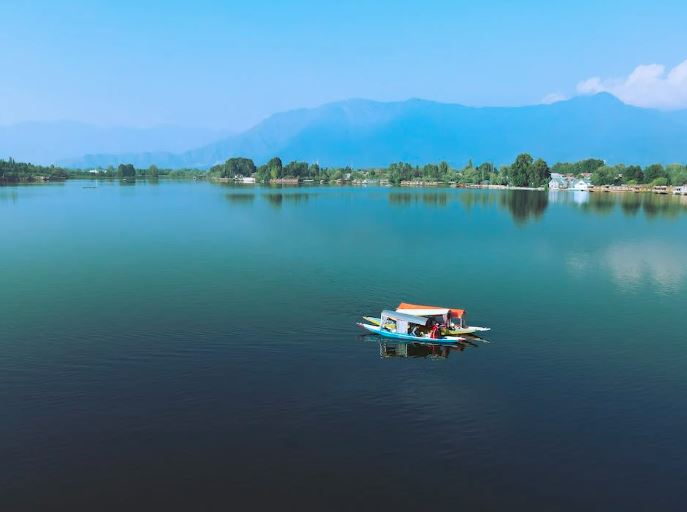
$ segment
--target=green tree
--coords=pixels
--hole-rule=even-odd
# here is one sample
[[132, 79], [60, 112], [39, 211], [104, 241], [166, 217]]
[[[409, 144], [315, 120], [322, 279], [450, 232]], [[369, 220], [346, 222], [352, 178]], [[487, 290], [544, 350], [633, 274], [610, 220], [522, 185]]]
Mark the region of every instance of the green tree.
[[430, 180], [435, 181], [439, 179], [440, 171], [438, 166], [434, 164], [426, 164], [422, 169], [421, 176], [426, 179]]
[[543, 159], [539, 158], [531, 165], [528, 175], [529, 177], [529, 186], [536, 187], [542, 187], [548, 184], [550, 180], [550, 170], [548, 164]]
[[577, 174], [588, 173], [592, 173], [601, 167], [605, 165], [605, 163], [603, 160], [590, 158], [590, 159], [583, 160], [578, 162], [574, 165], [574, 173]]
[[281, 159], [278, 157], [274, 157], [266, 164], [269, 175], [271, 179], [278, 179], [283, 177], [283, 167]]
[[304, 177], [308, 175], [308, 166], [307, 162], [292, 161], [283, 168], [283, 175], [289, 177]]
[[159, 170], [157, 166], [153, 164], [148, 169], [146, 175], [151, 178], [157, 178], [159, 175]]
[[670, 184], [674, 186], [679, 186], [684, 184], [687, 180], [687, 169], [684, 165], [678, 164], [669, 164], [665, 169], [668, 175]]
[[531, 175], [531, 169], [533, 162], [532, 156], [527, 153], [522, 153], [517, 156], [514, 162], [510, 167], [510, 177], [512, 181], [512, 185], [520, 187], [525, 187], [529, 185], [529, 178]]
[[410, 164], [402, 162], [393, 163], [389, 166], [388, 171], [388, 178], [391, 183], [397, 185], [401, 183], [401, 181], [407, 181], [412, 179], [414, 170]]
[[622, 174], [623, 174], [622, 179], [623, 183], [628, 183], [632, 181], [637, 184], [644, 183], [644, 175], [640, 166], [636, 165], [629, 165], [624, 168]]
[[617, 172], [615, 168], [604, 165], [596, 169], [592, 174], [591, 180], [592, 184], [596, 186], [603, 185], [612, 185], [616, 184], [617, 180]]
[[135, 177], [136, 173], [134, 166], [131, 164], [119, 164], [117, 169], [117, 173], [119, 177], [126, 178]]
[[668, 178], [668, 175], [665, 170], [661, 164], [654, 164], [647, 166], [644, 170], [644, 175], [646, 183], [651, 183], [660, 178]]

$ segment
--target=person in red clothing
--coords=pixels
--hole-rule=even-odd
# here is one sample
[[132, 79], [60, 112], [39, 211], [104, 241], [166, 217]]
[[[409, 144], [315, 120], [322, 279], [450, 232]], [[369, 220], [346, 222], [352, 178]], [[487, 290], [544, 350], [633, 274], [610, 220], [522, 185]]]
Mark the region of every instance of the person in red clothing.
[[430, 336], [430, 338], [434, 339], [438, 339], [440, 336], [440, 328], [438, 324], [434, 323], [431, 329]]

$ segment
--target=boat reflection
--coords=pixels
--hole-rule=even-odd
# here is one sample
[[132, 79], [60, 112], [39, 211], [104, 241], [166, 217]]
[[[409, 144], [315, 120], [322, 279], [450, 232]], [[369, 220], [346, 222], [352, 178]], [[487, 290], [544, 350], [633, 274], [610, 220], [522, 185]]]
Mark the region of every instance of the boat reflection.
[[446, 359], [453, 350], [462, 351], [466, 349], [462, 344], [454, 346], [438, 345], [415, 343], [401, 343], [385, 341], [378, 341], [380, 358], [384, 359], [397, 357], [398, 358], [417, 358], [440, 359]]
[[452, 352], [462, 352], [469, 348], [474, 348], [478, 346], [478, 342], [486, 342], [488, 341], [475, 337], [466, 337], [465, 341], [454, 343], [456, 344], [441, 344], [410, 342], [394, 341], [375, 335], [362, 335], [360, 338], [371, 341], [375, 341], [378, 345], [380, 358], [386, 359], [391, 358], [415, 358], [438, 359], [447, 359]]

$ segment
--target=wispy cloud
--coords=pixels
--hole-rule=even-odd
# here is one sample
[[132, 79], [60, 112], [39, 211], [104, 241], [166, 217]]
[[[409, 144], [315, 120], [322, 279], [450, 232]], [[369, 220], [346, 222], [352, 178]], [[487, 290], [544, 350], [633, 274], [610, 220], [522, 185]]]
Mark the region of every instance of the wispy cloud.
[[606, 78], [592, 77], [577, 84], [577, 92], [581, 94], [593, 94], [601, 92], [607, 92], [614, 95], [624, 102], [635, 106], [671, 109], [687, 108], [687, 59], [668, 71], [665, 66], [660, 64], [646, 64], [637, 66], [627, 77]]
[[548, 94], [541, 99], [541, 104], [550, 104], [569, 99], [568, 95], [558, 92], [553, 92]]

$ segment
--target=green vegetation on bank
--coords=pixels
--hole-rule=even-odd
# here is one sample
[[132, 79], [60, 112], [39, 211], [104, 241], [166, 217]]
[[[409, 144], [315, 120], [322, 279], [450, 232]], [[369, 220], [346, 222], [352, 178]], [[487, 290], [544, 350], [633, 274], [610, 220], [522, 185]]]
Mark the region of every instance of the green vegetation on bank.
[[294, 161], [284, 165], [280, 158], [273, 158], [264, 165], [256, 166], [252, 160], [245, 158], [232, 158], [210, 169], [208, 177], [230, 179], [236, 176], [252, 176], [260, 183], [283, 179], [296, 179], [326, 182], [341, 181], [385, 180], [393, 184], [404, 182], [425, 182], [504, 185], [518, 187], [546, 187], [553, 172], [577, 177], [588, 176], [594, 185], [682, 185], [687, 183], [687, 166], [680, 164], [661, 165], [656, 163], [645, 167], [621, 164], [610, 166], [600, 159], [587, 159], [571, 163], [557, 163], [550, 167], [544, 159], [535, 159], [527, 153], [521, 153], [512, 164], [495, 167], [490, 161], [475, 165], [470, 161], [462, 168], [453, 168], [446, 162], [432, 163], [419, 166], [401, 162], [382, 168], [353, 169], [349, 167], [341, 168], [328, 168], [312, 163]]
[[195, 169], [159, 169], [155, 164], [146, 169], [136, 169], [130, 164], [121, 164], [117, 167], [110, 167], [103, 169], [93, 169], [89, 170], [69, 169], [53, 166], [43, 166], [17, 162], [10, 158], [9, 160], [0, 160], [0, 183], [25, 183], [51, 181], [60, 181], [71, 178], [108, 179], [129, 179], [144, 178], [153, 179], [163, 177], [171, 179], [186, 179], [206, 176], [206, 171]]
[[206, 171], [198, 169], [170, 169], [158, 168], [156, 164], [144, 169], [136, 168], [131, 164], [121, 164], [116, 167], [110, 166], [103, 169], [77, 170], [68, 170], [69, 178], [115, 178], [134, 179], [139, 178], [154, 179], [163, 177], [173, 179], [186, 179], [206, 176]]
[[51, 180], [49, 181], [63, 180], [68, 178], [68, 171], [62, 168], [51, 166], [41, 166], [28, 163], [15, 162], [11, 157], [8, 161], [0, 159], [0, 183], [13, 183], [42, 181]]
[[592, 185], [618, 185], [677, 186], [687, 184], [687, 166], [680, 164], [639, 166], [619, 164], [611, 166], [598, 159], [587, 159], [576, 162], [559, 162], [550, 167], [544, 159], [535, 159], [527, 153], [522, 153], [510, 164], [496, 167], [490, 161], [475, 165], [470, 161], [461, 168], [454, 168], [444, 161], [420, 166], [402, 162], [394, 163], [386, 167], [373, 167], [362, 169], [354, 169], [350, 167], [322, 167], [316, 163], [295, 161], [285, 164], [277, 156], [259, 167], [249, 158], [232, 158], [212, 167], [207, 171], [196, 169], [161, 169], [154, 165], [144, 169], [136, 169], [131, 163], [103, 169], [77, 170], [40, 166], [8, 160], [0, 160], [0, 183], [63, 180], [69, 178], [116, 178], [130, 180], [141, 178], [198, 179], [203, 178], [231, 180], [237, 177], [254, 177], [257, 183], [267, 183], [280, 180], [305, 180], [324, 183], [335, 182], [373, 182], [380, 181], [398, 185], [403, 182], [497, 185], [538, 188], [547, 186], [553, 173], [571, 176], [588, 178]]
[[512, 164], [496, 169], [491, 163], [487, 162], [475, 167], [470, 161], [463, 169], [452, 168], [447, 162], [443, 161], [437, 164], [431, 163], [420, 166], [402, 162], [394, 163], [387, 167], [357, 169], [336, 167], [332, 168], [322, 167], [315, 163], [294, 161], [284, 165], [281, 159], [276, 156], [264, 165], [256, 166], [252, 160], [245, 158], [232, 158], [211, 168], [208, 175], [211, 178], [219, 178], [230, 179], [236, 176], [252, 176], [260, 183], [266, 183], [274, 180], [289, 179], [311, 180], [322, 182], [355, 181], [372, 181], [383, 180], [393, 184], [404, 182], [485, 183], [489, 183], [527, 187], [542, 187], [548, 183], [550, 176], [549, 165], [542, 159], [535, 160], [528, 154], [520, 154]]

